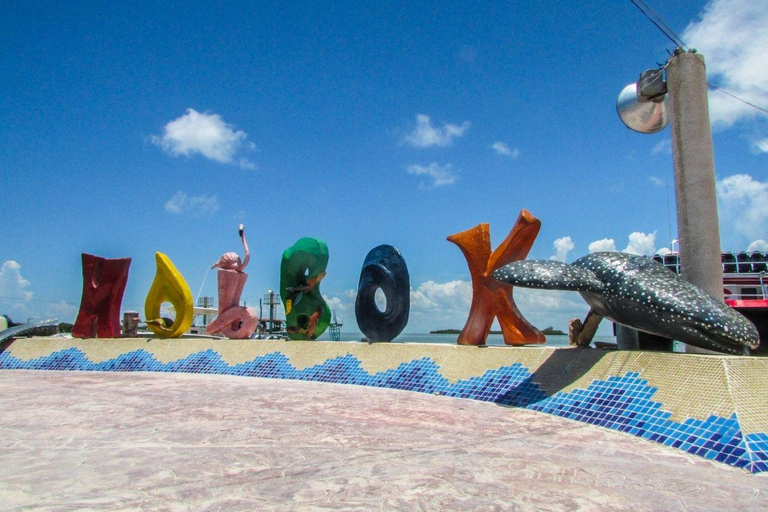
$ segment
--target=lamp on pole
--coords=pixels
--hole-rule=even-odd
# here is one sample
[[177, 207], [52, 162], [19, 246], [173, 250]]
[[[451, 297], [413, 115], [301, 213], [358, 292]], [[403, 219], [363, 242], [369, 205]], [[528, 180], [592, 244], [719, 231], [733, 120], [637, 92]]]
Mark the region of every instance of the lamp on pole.
[[[617, 103], [619, 115], [628, 127], [642, 133], [654, 133], [663, 129], [666, 123], [655, 122], [652, 132], [640, 122], [625, 119], [627, 113], [633, 108], [637, 111], [648, 112], [660, 110], [665, 92], [669, 100], [665, 115], [655, 114], [658, 119], [667, 117], [671, 126], [671, 142], [673, 157], [678, 234], [680, 245], [681, 276], [686, 280], [714, 296], [723, 299], [720, 237], [717, 207], [713, 147], [708, 105], [706, 71], [704, 57], [693, 50], [687, 52], [677, 48], [666, 64], [666, 87], [658, 88], [662, 70], [650, 70], [645, 72], [636, 86], [637, 96], [634, 102], [625, 99], [622, 105], [622, 94]], [[715, 353], [698, 347], [686, 346], [686, 352], [705, 353]]]

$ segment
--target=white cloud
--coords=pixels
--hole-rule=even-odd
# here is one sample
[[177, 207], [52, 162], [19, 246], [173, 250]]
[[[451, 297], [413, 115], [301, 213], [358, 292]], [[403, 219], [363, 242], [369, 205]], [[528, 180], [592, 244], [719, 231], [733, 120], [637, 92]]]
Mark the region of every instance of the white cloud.
[[756, 141], [751, 145], [755, 153], [768, 153], [768, 138], [760, 140]]
[[345, 292], [343, 297], [334, 297], [323, 295], [323, 297], [331, 310], [335, 312], [339, 321], [346, 321], [350, 319], [350, 314], [352, 318], [354, 318], [355, 298], [356, 300], [357, 291], [353, 289], [350, 289]]
[[751, 176], [744, 174], [738, 174], [717, 181], [717, 186], [721, 226], [732, 226], [736, 232], [750, 239], [762, 239], [766, 237], [766, 230], [768, 218], [768, 182], [755, 181]]
[[[629, 240], [628, 244], [621, 252], [632, 254], [649, 256], [654, 254], [655, 250], [655, 242], [657, 233], [655, 232], [649, 234], [638, 232], [634, 232], [629, 235]], [[593, 242], [589, 244], [588, 249], [590, 253], [599, 252], [615, 252], [617, 251], [614, 239], [601, 239]]]
[[656, 251], [656, 254], [663, 256], [672, 252], [669, 248], [665, 247], [663, 247]]
[[196, 196], [188, 196], [186, 192], [182, 191], [178, 191], [174, 196], [165, 203], [165, 210], [170, 213], [177, 214], [189, 213], [200, 216], [214, 214], [219, 208], [219, 204], [217, 196], [208, 196], [204, 195]]
[[468, 313], [471, 302], [472, 292], [471, 283], [467, 281], [457, 280], [444, 283], [437, 283], [430, 280], [420, 285], [415, 289], [411, 288], [411, 308], [417, 312], [439, 312], [451, 310], [464, 310]]
[[28, 290], [31, 283], [22, 276], [20, 271], [21, 267], [15, 260], [6, 260], [0, 268], [0, 301], [0, 305], [3, 309], [0, 314], [8, 314], [13, 321], [20, 322], [26, 321], [29, 314], [26, 302], [32, 299], [34, 293]]
[[578, 293], [569, 291], [532, 289], [515, 287], [513, 295], [519, 310], [530, 323], [540, 329], [551, 326], [567, 332], [570, 320], [574, 318], [584, 319], [589, 309], [587, 305]]
[[435, 187], [454, 184], [457, 179], [457, 175], [453, 171], [452, 165], [448, 164], [441, 166], [435, 162], [433, 162], [427, 166], [417, 165], [416, 164], [408, 166], [407, 170], [408, 174], [419, 176], [425, 176], [431, 180], [430, 186]]
[[16, 261], [12, 260], [5, 261], [0, 269], [0, 295], [7, 296], [28, 300], [33, 297], [33, 292], [27, 290], [31, 283], [27, 280], [23, 278], [20, 271], [21, 267]]
[[170, 318], [171, 320], [175, 320], [176, 313], [175, 308], [171, 303], [164, 302], [161, 306], [160, 311], [160, 316], [164, 318]]
[[431, 280], [421, 284], [415, 288], [411, 287], [410, 296], [409, 330], [417, 332], [427, 332], [434, 329], [453, 328], [462, 328], [467, 318], [471, 304], [472, 292], [471, 283], [467, 281], [457, 280], [444, 283], [439, 283]]
[[653, 155], [662, 154], [671, 154], [671, 143], [670, 139], [666, 138], [658, 142], [654, 147], [651, 152]]
[[747, 252], [758, 251], [764, 252], [768, 252], [768, 241], [763, 239], [759, 239], [754, 241], [750, 243], [746, 250]]
[[555, 260], [565, 262], [569, 251], [573, 250], [575, 246], [570, 236], [556, 239], [553, 244], [555, 251], [555, 255], [551, 256], [549, 260]]
[[520, 151], [516, 148], [512, 149], [505, 143], [501, 141], [496, 141], [490, 146], [496, 153], [500, 155], [509, 156], [513, 159], [519, 157]]
[[255, 165], [246, 158], [238, 155], [241, 151], [255, 149], [255, 145], [247, 140], [247, 134], [241, 130], [236, 130], [232, 125], [226, 124], [219, 115], [200, 113], [189, 107], [187, 113], [165, 125], [162, 136], [152, 136], [151, 141], [172, 156], [188, 156], [196, 154], [200, 154], [209, 159], [222, 163], [235, 165], [247, 169], [255, 170]]
[[[709, 80], [745, 100], [765, 108], [768, 104], [768, 54], [765, 50], [768, 46], [768, 3], [763, 0], [712, 0], [706, 6], [698, 21], [691, 22], [682, 35], [682, 39], [691, 47], [695, 48], [705, 56]], [[728, 127], [740, 120], [752, 118], [761, 114], [755, 109], [717, 91], [711, 91], [709, 97], [710, 116], [714, 125]]]
[[649, 256], [655, 254], [655, 244], [657, 232], [649, 233], [649, 234], [638, 232], [632, 232], [629, 237], [629, 243], [623, 252], [632, 254]]
[[59, 301], [59, 302], [48, 304], [45, 310], [44, 318], [55, 318], [62, 322], [74, 323], [75, 320], [79, 311], [79, 307], [63, 301]]
[[435, 146], [442, 147], [451, 146], [455, 138], [461, 137], [470, 126], [470, 122], [466, 121], [460, 125], [455, 125], [446, 123], [442, 128], [438, 128], [431, 125], [430, 117], [423, 114], [416, 115], [417, 126], [409, 135], [405, 136], [405, 141], [409, 144], [415, 147], [423, 148]]
[[601, 252], [616, 252], [615, 240], [611, 239], [604, 239], [595, 241], [589, 244], [588, 249], [590, 253]]
[[665, 185], [666, 184], [665, 180], [659, 178], [652, 175], [649, 179], [652, 184], [656, 186], [661, 187]]
[[[472, 286], [470, 281], [456, 280], [444, 283], [428, 281], [411, 290], [411, 327], [424, 331], [441, 328], [462, 328], [467, 320], [472, 300]], [[547, 290], [538, 290], [515, 287], [513, 294], [514, 299], [523, 316], [531, 323], [541, 329], [551, 325], [566, 331], [571, 318], [583, 318], [586, 314], [588, 307], [577, 293], [571, 292]], [[497, 323], [493, 329], [498, 329]]]

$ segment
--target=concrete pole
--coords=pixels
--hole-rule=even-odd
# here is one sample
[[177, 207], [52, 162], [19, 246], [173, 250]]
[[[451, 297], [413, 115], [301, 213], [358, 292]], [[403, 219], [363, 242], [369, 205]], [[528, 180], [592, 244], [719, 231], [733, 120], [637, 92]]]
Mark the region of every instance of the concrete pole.
[[[678, 229], [680, 244], [681, 276], [691, 283], [722, 300], [723, 294], [720, 239], [717, 206], [713, 148], [708, 106], [706, 71], [703, 55], [677, 52], [669, 60], [667, 68], [667, 83], [670, 107], [671, 142], [673, 155]], [[686, 346], [686, 352], [713, 353], [696, 347]]]

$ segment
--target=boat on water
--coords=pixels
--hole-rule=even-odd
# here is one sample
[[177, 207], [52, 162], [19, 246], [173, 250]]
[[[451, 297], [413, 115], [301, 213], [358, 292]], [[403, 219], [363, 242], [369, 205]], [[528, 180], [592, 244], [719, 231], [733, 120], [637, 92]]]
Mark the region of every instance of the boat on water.
[[[728, 252], [721, 252], [721, 259], [723, 282], [723, 292], [726, 303], [750, 320], [756, 326], [760, 336], [761, 343], [760, 347], [750, 352], [768, 356], [768, 253], [757, 251], [748, 252], [743, 251], [738, 253]], [[672, 252], [664, 255], [657, 255], [652, 258], [670, 270], [679, 274], [681, 270], [679, 252]]]

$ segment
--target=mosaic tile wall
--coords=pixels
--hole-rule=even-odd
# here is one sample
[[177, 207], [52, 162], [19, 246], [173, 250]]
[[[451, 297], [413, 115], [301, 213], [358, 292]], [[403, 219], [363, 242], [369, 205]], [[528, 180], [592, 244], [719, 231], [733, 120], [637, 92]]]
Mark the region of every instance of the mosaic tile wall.
[[380, 344], [319, 342], [174, 340], [72, 340], [49, 338], [19, 339], [0, 348], [0, 369], [179, 372], [217, 374], [314, 381], [390, 388], [484, 401], [533, 410], [624, 432], [755, 473], [768, 471], [768, 360], [761, 358], [535, 348], [472, 347], [414, 344]]

